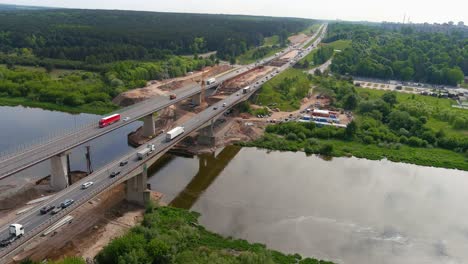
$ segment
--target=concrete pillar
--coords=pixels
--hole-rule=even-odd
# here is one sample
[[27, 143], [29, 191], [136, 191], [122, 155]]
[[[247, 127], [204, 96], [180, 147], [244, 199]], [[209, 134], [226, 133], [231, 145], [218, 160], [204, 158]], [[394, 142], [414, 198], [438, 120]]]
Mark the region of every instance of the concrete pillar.
[[58, 191], [64, 189], [69, 186], [68, 172], [67, 159], [69, 152], [68, 152], [55, 156], [54, 156], [50, 159], [51, 163], [51, 174], [50, 185], [52, 189]]
[[209, 125], [199, 131], [198, 140], [197, 140], [199, 144], [209, 146], [214, 146], [216, 142], [215, 139], [214, 133], [214, 129], [215, 119], [212, 119]]
[[146, 162], [142, 168], [143, 168], [142, 173], [126, 181], [126, 197], [127, 201], [133, 202], [141, 205], [145, 205], [149, 201], [150, 197], [150, 192], [147, 188], [147, 180], [148, 176]]
[[192, 103], [195, 105], [201, 105], [201, 94], [199, 93], [193, 96], [192, 97]]
[[150, 137], [154, 135], [155, 135], [155, 124], [153, 114], [151, 114], [149, 115], [144, 117], [143, 132], [143, 136], [146, 137]]

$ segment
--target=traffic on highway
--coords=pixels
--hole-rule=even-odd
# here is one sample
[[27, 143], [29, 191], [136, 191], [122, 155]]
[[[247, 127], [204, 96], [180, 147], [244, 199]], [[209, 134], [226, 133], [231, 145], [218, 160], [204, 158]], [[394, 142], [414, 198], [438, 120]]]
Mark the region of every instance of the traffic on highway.
[[[15, 219], [13, 224], [5, 226], [0, 229], [0, 259], [13, 254], [23, 246], [26, 242], [39, 235], [50, 226], [69, 214], [74, 210], [99, 194], [127, 180], [137, 173], [141, 173], [141, 168], [151, 159], [158, 158], [189, 134], [203, 127], [212, 119], [216, 119], [238, 103], [247, 99], [261, 87], [263, 83], [290, 67], [296, 62], [306, 56], [321, 39], [326, 29], [326, 25], [322, 25], [322, 34], [310, 47], [304, 48], [305, 44], [300, 47], [301, 51], [287, 63], [280, 67], [272, 73], [264, 76], [256, 80], [239, 92], [235, 93], [212, 105], [184, 123], [165, 133], [161, 134], [148, 142], [144, 145], [129, 152], [124, 156], [104, 166], [80, 181], [57, 193], [51, 198]], [[174, 100], [182, 100], [195, 94], [201, 88], [198, 86], [192, 86], [177, 91], [176, 99], [171, 100], [165, 97], [159, 97], [145, 101], [118, 114], [110, 115], [105, 118], [119, 115], [119, 119], [99, 128], [99, 124], [79, 133], [78, 138], [70, 145], [79, 144], [103, 134], [99, 131], [108, 132], [119, 127], [174, 103]], [[19, 157], [29, 158], [30, 163], [40, 159], [45, 159], [67, 147], [48, 145], [49, 149], [44, 146], [37, 146], [28, 153], [20, 154]], [[221, 81], [226, 80], [241, 73], [234, 71], [223, 76], [210, 85], [215, 85]], [[12, 169], [11, 165], [6, 165], [1, 162], [0, 167], [1, 175]], [[278, 54], [264, 60], [266, 63], [282, 55]], [[63, 141], [63, 145], [69, 137], [57, 139], [56, 144]], [[130, 118], [126, 122], [119, 120], [121, 115]], [[254, 65], [250, 65], [242, 68], [242, 73]], [[40, 150], [44, 151], [44, 147], [48, 152], [41, 155]], [[287, 50], [293, 49], [289, 46]]]

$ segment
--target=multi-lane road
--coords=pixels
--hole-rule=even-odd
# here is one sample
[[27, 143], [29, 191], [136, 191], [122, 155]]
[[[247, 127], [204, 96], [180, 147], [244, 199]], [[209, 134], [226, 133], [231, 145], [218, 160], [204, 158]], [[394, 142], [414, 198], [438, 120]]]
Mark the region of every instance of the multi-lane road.
[[[138, 160], [136, 153], [144, 149], [146, 146], [135, 149], [127, 153], [119, 159], [112, 162], [106, 165], [75, 184], [57, 193], [53, 197], [20, 216], [13, 221], [24, 226], [25, 235], [7, 247], [0, 249], [0, 263], [6, 262], [8, 258], [15, 254], [29, 241], [40, 234], [47, 228], [86, 202], [103, 192], [126, 180], [130, 177], [141, 171], [142, 165], [150, 159], [152, 160], [159, 157], [186, 136], [202, 127], [211, 120], [221, 115], [229, 108], [244, 100], [248, 99], [252, 94], [260, 88], [262, 84], [273, 76], [267, 75], [257, 80], [250, 85], [251, 89], [246, 95], [242, 91], [233, 94], [211, 106], [198, 114], [183, 124], [185, 133], [171, 141], [167, 141], [164, 133], [158, 136], [147, 143], [155, 145], [155, 151], [147, 158], [142, 160]], [[138, 108], [141, 110], [128, 109], [123, 116], [129, 116], [133, 121], [154, 111], [154, 104], [158, 102], [162, 105], [168, 105], [173, 103], [167, 99], [154, 99], [148, 100], [152, 102]], [[55, 215], [48, 214], [40, 215], [39, 208], [46, 206], [57, 206], [66, 199], [74, 199], [74, 204]], [[306, 56], [313, 48], [306, 48], [303, 53], [291, 59], [291, 63], [285, 64], [272, 74], [275, 75], [293, 65], [294, 62]], [[194, 94], [193, 87], [188, 87], [182, 91], [178, 91], [177, 96], [179, 98], [184, 96], [189, 97]], [[8, 231], [8, 226], [3, 226], [0, 230], [0, 240], [4, 239], [9, 236]], [[87, 181], [91, 181], [95, 183], [87, 189], [81, 189], [81, 184]], [[115, 177], [111, 178], [110, 174], [117, 171], [121, 173]], [[120, 161], [129, 161], [125, 166], [120, 166]], [[83, 136], [81, 140], [88, 138], [91, 134]], [[113, 128], [119, 124], [110, 125], [109, 129]], [[317, 39], [317, 43], [320, 42], [322, 35]]]

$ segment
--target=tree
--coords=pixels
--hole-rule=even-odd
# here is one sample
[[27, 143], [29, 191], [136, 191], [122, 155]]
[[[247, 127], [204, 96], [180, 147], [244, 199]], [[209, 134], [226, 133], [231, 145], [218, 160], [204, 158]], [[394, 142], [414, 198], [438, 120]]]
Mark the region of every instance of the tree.
[[333, 151], [333, 145], [329, 144], [323, 144], [319, 149], [319, 154], [326, 155], [330, 155]]
[[357, 125], [355, 121], [353, 119], [347, 126], [345, 130], [345, 137], [348, 139], [352, 139], [355, 135], [357, 131]]
[[345, 101], [343, 107], [347, 110], [353, 110], [357, 107], [358, 101], [357, 96], [355, 94], [351, 94], [347, 96], [346, 95]]
[[397, 102], [397, 97], [396, 92], [387, 92], [382, 95], [382, 99], [391, 106], [393, 107]]

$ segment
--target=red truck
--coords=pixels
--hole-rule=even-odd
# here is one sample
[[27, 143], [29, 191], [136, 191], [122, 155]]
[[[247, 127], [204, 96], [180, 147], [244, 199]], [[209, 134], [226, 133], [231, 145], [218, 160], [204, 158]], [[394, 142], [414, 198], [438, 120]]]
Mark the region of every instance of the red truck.
[[119, 121], [121, 117], [121, 115], [119, 114], [115, 114], [102, 118], [99, 122], [99, 127], [102, 128], [104, 127], [112, 124]]

